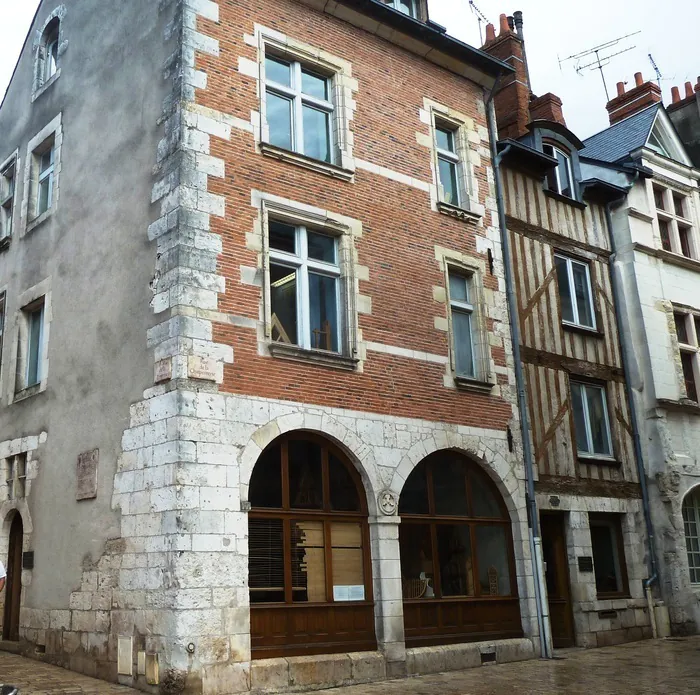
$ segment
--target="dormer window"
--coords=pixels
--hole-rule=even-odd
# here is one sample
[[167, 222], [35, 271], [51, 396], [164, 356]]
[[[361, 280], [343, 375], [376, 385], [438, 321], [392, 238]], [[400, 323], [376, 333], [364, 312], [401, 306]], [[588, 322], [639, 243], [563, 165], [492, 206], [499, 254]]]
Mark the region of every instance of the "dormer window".
[[543, 144], [543, 153], [557, 159], [558, 164], [556, 168], [549, 172], [546, 180], [547, 184], [547, 188], [551, 191], [570, 198], [574, 197], [572, 166], [570, 156], [562, 150], [552, 145]]
[[411, 17], [415, 18], [419, 18], [419, 4], [418, 0], [384, 0], [385, 4]]

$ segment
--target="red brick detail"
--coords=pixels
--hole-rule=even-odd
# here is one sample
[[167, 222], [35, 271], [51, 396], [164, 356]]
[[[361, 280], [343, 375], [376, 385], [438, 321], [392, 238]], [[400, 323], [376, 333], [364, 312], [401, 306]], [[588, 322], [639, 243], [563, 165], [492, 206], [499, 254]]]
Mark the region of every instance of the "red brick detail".
[[618, 96], [609, 101], [606, 107], [609, 114], [609, 122], [612, 125], [647, 108], [652, 105], [661, 102], [661, 90], [657, 84], [650, 81], [644, 82], [641, 73], [635, 73], [635, 87], [626, 92], [623, 90], [622, 95], [618, 86]]
[[548, 93], [544, 95], [533, 99], [530, 103], [530, 117], [532, 121], [537, 120], [546, 120], [555, 122], [565, 126], [566, 124], [563, 114], [561, 98], [551, 93]]

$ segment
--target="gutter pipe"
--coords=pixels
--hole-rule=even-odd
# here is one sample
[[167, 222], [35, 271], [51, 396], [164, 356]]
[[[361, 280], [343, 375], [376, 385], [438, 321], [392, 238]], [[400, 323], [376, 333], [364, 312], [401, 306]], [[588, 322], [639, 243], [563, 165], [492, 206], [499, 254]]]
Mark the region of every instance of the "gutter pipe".
[[533, 575], [538, 628], [540, 644], [540, 653], [543, 658], [552, 658], [552, 640], [543, 564], [542, 548], [534, 484], [534, 462], [530, 438], [530, 424], [527, 403], [525, 381], [521, 358], [520, 342], [521, 338], [518, 320], [517, 303], [512, 270], [512, 257], [509, 237], [507, 228], [500, 168], [501, 159], [512, 148], [510, 144], [499, 154], [497, 148], [497, 124], [493, 98], [498, 90], [500, 75], [490, 92], [486, 102], [486, 107], [488, 118], [490, 146], [494, 172], [499, 225], [500, 229], [507, 300], [508, 302], [518, 403], [520, 418], [527, 489], [526, 496], [530, 548], [533, 566]]

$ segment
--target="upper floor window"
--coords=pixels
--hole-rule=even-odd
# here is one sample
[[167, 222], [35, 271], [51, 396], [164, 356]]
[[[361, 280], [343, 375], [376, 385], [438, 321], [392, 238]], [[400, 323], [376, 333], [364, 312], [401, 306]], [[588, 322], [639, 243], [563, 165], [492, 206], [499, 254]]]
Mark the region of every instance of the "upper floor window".
[[270, 144], [328, 163], [335, 163], [333, 127], [333, 116], [335, 108], [332, 102], [332, 81], [330, 77], [319, 73], [297, 61], [266, 54], [265, 61], [265, 105]]
[[449, 270], [449, 288], [454, 364], [456, 375], [471, 378], [476, 378], [475, 337], [474, 315], [475, 309], [473, 298], [474, 291], [472, 276]]
[[338, 353], [342, 352], [340, 269], [338, 255], [338, 238], [300, 226], [295, 226], [275, 221], [269, 221], [269, 245], [270, 251], [269, 282], [272, 340], [308, 349], [323, 350]]
[[5, 330], [6, 318], [6, 293], [2, 292], [0, 295], [0, 362], [2, 359], [2, 351], [3, 347]]
[[461, 208], [463, 196], [460, 192], [460, 178], [459, 174], [460, 158], [457, 151], [457, 129], [436, 122], [435, 134], [440, 192], [440, 198], [444, 202]]
[[688, 399], [698, 402], [698, 385], [700, 381], [700, 315], [675, 311], [674, 316], [674, 321], [679, 348], [685, 395]]
[[697, 487], [687, 494], [683, 501], [682, 512], [686, 542], [687, 554], [691, 584], [700, 584], [700, 488]]
[[671, 190], [654, 182], [652, 187], [658, 227], [662, 250], [682, 255], [688, 258], [698, 259], [699, 255], [695, 229], [692, 222], [691, 199], [679, 192]]
[[570, 384], [573, 408], [576, 443], [579, 456], [613, 458], [611, 430], [608, 410], [606, 392], [604, 387], [586, 383], [576, 382], [572, 380]]
[[10, 500], [24, 498], [26, 490], [27, 468], [27, 454], [25, 452], [6, 459], [6, 480], [7, 498]]
[[12, 232], [16, 186], [16, 160], [14, 157], [0, 172], [0, 240], [10, 237]]
[[552, 145], [544, 144], [543, 149], [544, 153], [556, 159], [559, 164], [547, 174], [547, 187], [549, 190], [567, 197], [573, 198], [574, 196], [572, 164], [570, 156], [562, 150]]
[[36, 166], [38, 175], [37, 184], [36, 217], [47, 211], [51, 206], [53, 198], [54, 164], [54, 150], [53, 143], [50, 143], [47, 149], [36, 154]]
[[51, 81], [53, 77], [57, 75], [59, 66], [59, 56], [60, 34], [61, 24], [59, 16], [53, 16], [46, 25], [41, 35], [41, 38], [36, 49], [36, 61], [34, 90], [37, 92]]
[[383, 0], [384, 3], [397, 10], [414, 18], [418, 18], [419, 14], [418, 0]]
[[23, 309], [27, 326], [26, 366], [24, 378], [24, 388], [28, 388], [39, 384], [41, 380], [43, 335], [44, 313], [44, 301], [40, 300], [29, 307]]
[[589, 264], [560, 255], [555, 255], [555, 260], [561, 305], [562, 319], [564, 323], [595, 330], [596, 326], [590, 269]]

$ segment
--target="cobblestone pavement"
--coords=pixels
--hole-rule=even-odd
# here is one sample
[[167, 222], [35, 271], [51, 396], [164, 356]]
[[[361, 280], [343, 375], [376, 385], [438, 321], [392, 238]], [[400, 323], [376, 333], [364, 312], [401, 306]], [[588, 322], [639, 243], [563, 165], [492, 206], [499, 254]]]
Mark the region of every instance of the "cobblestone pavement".
[[[586, 695], [700, 695], [700, 637], [679, 640], [648, 641], [592, 650], [570, 651], [551, 661], [536, 660], [511, 664], [487, 666], [476, 669], [316, 692], [316, 695]], [[22, 695], [134, 695], [138, 691], [97, 680], [62, 669], [0, 651], [0, 683], [5, 682], [19, 686]]]

